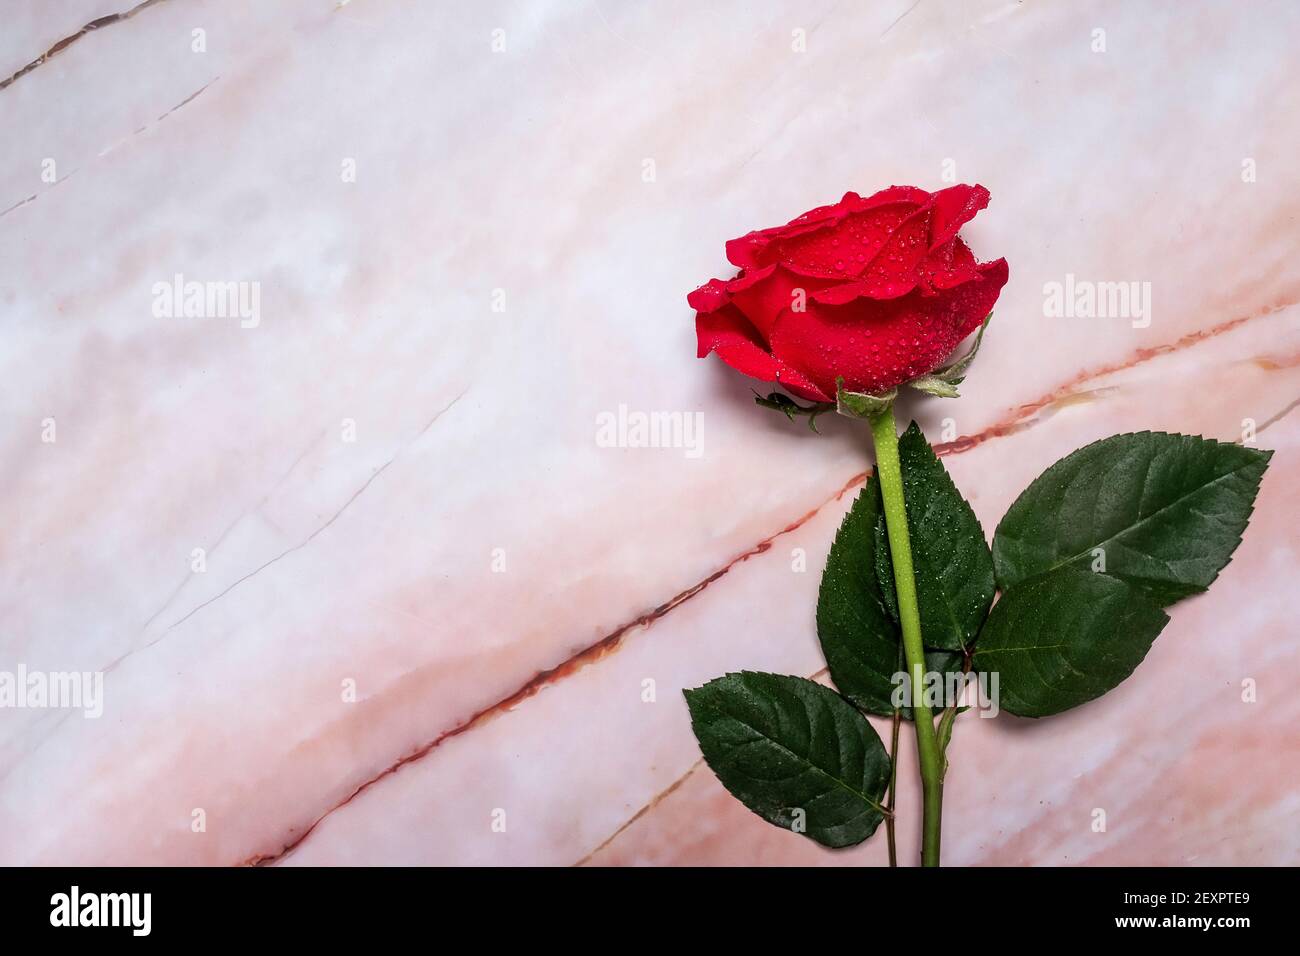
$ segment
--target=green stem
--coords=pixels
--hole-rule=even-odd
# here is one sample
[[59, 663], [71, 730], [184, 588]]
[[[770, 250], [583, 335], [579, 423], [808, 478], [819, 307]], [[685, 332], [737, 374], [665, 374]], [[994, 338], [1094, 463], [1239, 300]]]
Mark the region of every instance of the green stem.
[[892, 406], [870, 418], [876, 453], [876, 470], [882, 493], [888, 538], [890, 546], [905, 658], [911, 680], [911, 704], [916, 734], [923, 794], [922, 866], [939, 866], [942, 798], [942, 768], [932, 712], [925, 700], [925, 676], [926, 666], [922, 641], [911, 548], [899, 458], [897, 431]]

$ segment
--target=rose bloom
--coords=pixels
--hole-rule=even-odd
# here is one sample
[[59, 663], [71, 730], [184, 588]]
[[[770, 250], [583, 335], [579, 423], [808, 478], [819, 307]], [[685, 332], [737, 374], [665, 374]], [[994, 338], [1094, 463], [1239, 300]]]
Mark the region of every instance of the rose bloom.
[[809, 211], [786, 225], [752, 232], [726, 244], [727, 259], [741, 271], [730, 281], [713, 279], [687, 296], [695, 310], [699, 358], [715, 351], [724, 362], [748, 376], [779, 384], [796, 396], [821, 402], [834, 401], [838, 377], [846, 391], [877, 394], [935, 370], [966, 336], [980, 326], [1009, 277], [1005, 259], [979, 264], [957, 231], [989, 203], [989, 192], [982, 186], [958, 185], [933, 193], [915, 187], [893, 186], [864, 199], [851, 191], [838, 203]]

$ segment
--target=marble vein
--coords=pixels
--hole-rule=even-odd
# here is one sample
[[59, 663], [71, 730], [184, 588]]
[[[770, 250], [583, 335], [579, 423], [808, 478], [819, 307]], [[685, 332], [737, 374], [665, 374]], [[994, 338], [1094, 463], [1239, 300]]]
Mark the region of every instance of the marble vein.
[[[204, 609], [276, 563], [308, 546], [335, 523], [403, 453], [404, 447], [376, 468], [373, 472], [339, 507], [326, 521], [310, 533], [306, 538], [245, 574], [213, 597], [201, 603], [166, 627], [166, 631], [171, 631]], [[462, 392], [431, 417], [413, 441], [418, 441], [441, 417], [459, 402], [466, 392]], [[161, 636], [143, 646], [150, 647], [163, 638]], [[121, 662], [120, 658], [105, 669], [109, 669]]]
[[87, 23], [76, 31], [58, 41], [39, 56], [26, 64], [9, 77], [0, 80], [0, 92], [68, 48], [91, 32], [128, 20], [144, 10], [164, 1], [162, 0], [143, 0], [139, 3], [126, 11], [103, 16]]

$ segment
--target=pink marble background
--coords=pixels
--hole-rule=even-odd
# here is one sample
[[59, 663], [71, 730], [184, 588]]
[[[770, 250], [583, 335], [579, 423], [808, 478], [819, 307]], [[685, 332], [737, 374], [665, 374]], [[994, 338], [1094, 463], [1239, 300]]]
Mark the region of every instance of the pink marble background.
[[[1181, 430], [1276, 449], [1245, 543], [1209, 594], [1183, 602], [1136, 675], [1104, 699], [1047, 722], [962, 717], [955, 731], [945, 813], [945, 861], [952, 864], [1294, 864], [1300, 861], [1300, 650], [1295, 619], [1300, 463], [1300, 271], [1295, 264], [1300, 185], [1300, 8], [1292, 3], [813, 2], [709, 3], [158, 0], [13, 0], [0, 40], [0, 176], [0, 570], [0, 669], [103, 672], [105, 712], [0, 708], [0, 864], [883, 864], [884, 837], [835, 853], [763, 823], [730, 798], [701, 763], [679, 690], [737, 668], [820, 674], [813, 610], [823, 556], [870, 460], [863, 428], [825, 420], [821, 438], [752, 405], [748, 381], [695, 354], [687, 290], [724, 269], [723, 241], [859, 189], [980, 181], [994, 202], [965, 233], [981, 258], [1007, 257], [1012, 276], [962, 399], [910, 404], [989, 531], [1018, 492], [1049, 463], [1083, 443], [1125, 429]], [[1150, 282], [1151, 322], [1045, 317], [1043, 286], [1066, 279]], [[151, 288], [179, 273], [192, 280], [258, 282], [260, 319], [156, 317]], [[597, 419], [619, 409], [702, 414], [699, 450], [602, 446]], [[919, 824], [910, 741], [904, 740], [899, 853], [913, 861]]]

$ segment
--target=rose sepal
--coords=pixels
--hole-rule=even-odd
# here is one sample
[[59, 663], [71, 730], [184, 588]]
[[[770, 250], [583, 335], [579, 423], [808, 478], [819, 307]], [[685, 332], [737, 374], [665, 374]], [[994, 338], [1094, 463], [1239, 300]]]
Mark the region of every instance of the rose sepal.
[[920, 376], [903, 384], [904, 385], [933, 396], [944, 398], [956, 398], [960, 396], [956, 385], [962, 380], [958, 379], [956, 383], [947, 381], [935, 374]]
[[878, 394], [861, 393], [844, 390], [843, 377], [836, 377], [836, 401], [835, 406], [838, 413], [853, 418], [869, 420], [890, 409], [897, 397], [897, 388], [892, 388], [886, 392]]
[[820, 434], [819, 430], [816, 425], [816, 418], [821, 414], [835, 408], [835, 403], [823, 402], [815, 403], [809, 406], [802, 406], [787, 395], [777, 392], [773, 392], [764, 397], [755, 391], [755, 402], [760, 406], [778, 411], [786, 415], [789, 420], [793, 422], [797, 416], [804, 415], [808, 416], [810, 429], [814, 432]]

